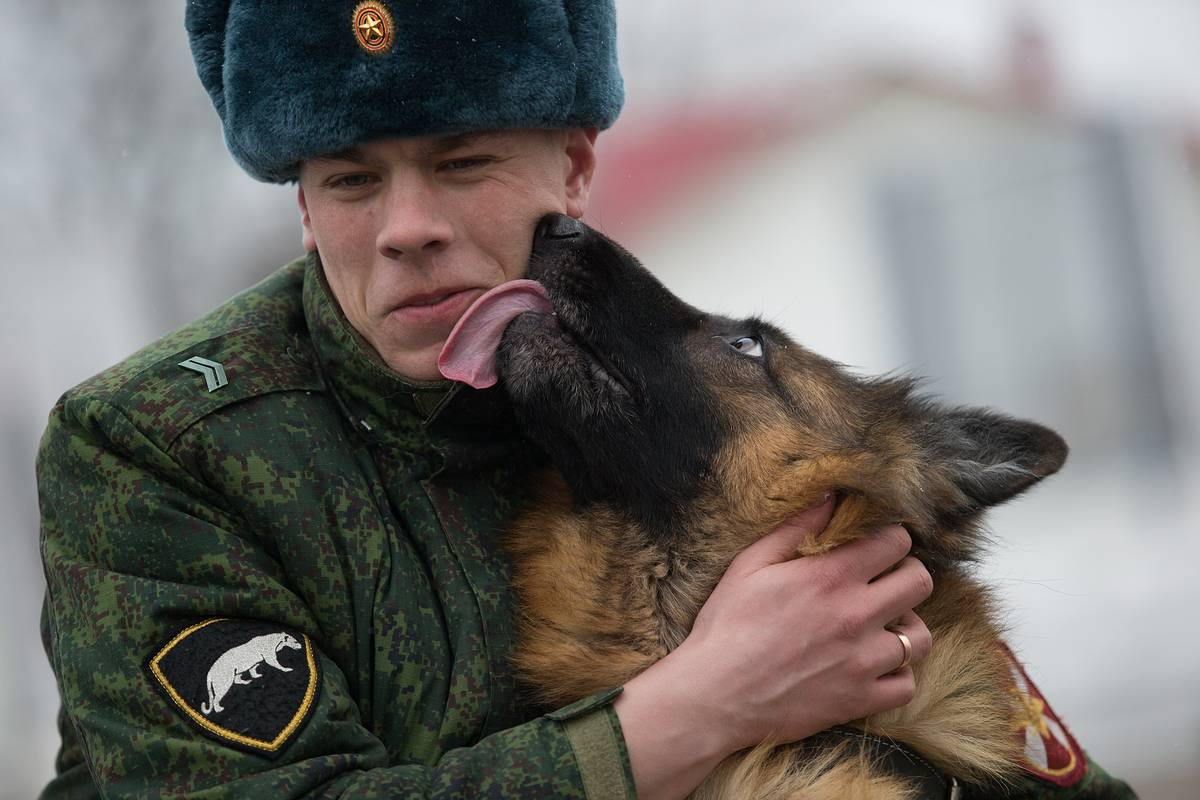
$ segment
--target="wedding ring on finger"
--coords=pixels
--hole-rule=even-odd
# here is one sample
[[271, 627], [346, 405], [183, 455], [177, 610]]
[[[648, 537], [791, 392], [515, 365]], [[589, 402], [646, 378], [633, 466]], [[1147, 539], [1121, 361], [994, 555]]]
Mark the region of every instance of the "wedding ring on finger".
[[903, 648], [903, 659], [895, 671], [899, 671], [910, 664], [913, 650], [911, 641], [907, 635], [899, 631], [888, 629], [897, 636]]

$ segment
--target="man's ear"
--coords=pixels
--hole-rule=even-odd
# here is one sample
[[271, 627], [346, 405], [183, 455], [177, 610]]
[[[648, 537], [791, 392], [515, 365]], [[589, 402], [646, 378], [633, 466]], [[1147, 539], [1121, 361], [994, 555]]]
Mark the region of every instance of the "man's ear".
[[303, 186], [298, 185], [297, 192], [297, 200], [301, 218], [302, 232], [302, 239], [303, 245], [306, 251], [311, 253], [316, 251], [316, 241], [311, 222], [304, 191]]
[[929, 420], [932, 445], [929, 455], [935, 466], [969, 498], [971, 508], [961, 510], [969, 513], [1010, 499], [1044, 478], [1058, 471], [1065, 461], [1068, 449], [1063, 439], [1054, 431], [1035, 423], [1016, 419], [982, 409], [956, 409], [948, 411], [934, 410]]
[[590, 190], [596, 166], [595, 142], [598, 136], [598, 128], [577, 128], [568, 130], [565, 145], [565, 151], [568, 158], [568, 167], [565, 177], [566, 214], [580, 220], [586, 212]]

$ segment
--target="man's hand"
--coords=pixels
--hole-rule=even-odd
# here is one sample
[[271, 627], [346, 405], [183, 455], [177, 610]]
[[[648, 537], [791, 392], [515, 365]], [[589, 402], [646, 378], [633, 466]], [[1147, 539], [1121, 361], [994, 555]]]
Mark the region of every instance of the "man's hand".
[[834, 508], [832, 501], [799, 515], [747, 549], [734, 560], [697, 617], [690, 636], [674, 652], [628, 683], [616, 706], [624, 731], [640, 796], [644, 798], [685, 796], [726, 755], [764, 740], [795, 741], [834, 725], [903, 705], [915, 696], [912, 667], [898, 669], [905, 652], [898, 636], [883, 626], [899, 629], [912, 641], [912, 663], [926, 658], [932, 646], [929, 631], [912, 609], [931, 595], [932, 579], [920, 561], [907, 556], [912, 539], [898, 524], [821, 555], [796, 559], [796, 546], [826, 526]]
[[690, 636], [679, 649], [696, 658], [694, 679], [713, 683], [715, 694], [711, 696], [737, 750], [768, 738], [792, 742], [834, 725], [907, 703], [914, 697], [915, 683], [911, 667], [896, 671], [905, 653], [898, 637], [883, 627], [895, 621], [912, 642], [914, 662], [923, 659], [931, 649], [931, 634], [912, 609], [932, 593], [932, 579], [922, 563], [907, 555], [912, 541], [903, 527], [894, 525], [820, 556], [795, 558], [796, 547], [808, 536], [824, 528], [832, 509], [832, 502], [792, 520], [736, 557], [698, 616]]

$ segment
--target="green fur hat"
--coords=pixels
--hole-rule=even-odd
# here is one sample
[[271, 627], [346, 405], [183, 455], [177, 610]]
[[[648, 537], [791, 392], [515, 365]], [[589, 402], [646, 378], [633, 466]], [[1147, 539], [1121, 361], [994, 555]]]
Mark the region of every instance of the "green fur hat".
[[297, 179], [300, 161], [382, 137], [439, 135], [500, 128], [608, 127], [615, 121], [624, 100], [616, 53], [613, 0], [230, 0], [188, 0], [186, 24], [198, 73], [222, 120], [226, 142], [235, 159], [255, 178], [273, 183]]

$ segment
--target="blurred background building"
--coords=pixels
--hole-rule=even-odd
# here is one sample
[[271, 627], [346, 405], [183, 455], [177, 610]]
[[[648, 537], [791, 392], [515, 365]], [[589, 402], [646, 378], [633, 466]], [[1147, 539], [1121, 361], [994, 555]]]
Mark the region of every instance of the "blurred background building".
[[[673, 289], [702, 308], [768, 317], [814, 349], [869, 373], [908, 371], [928, 376], [927, 387], [952, 402], [992, 406], [1055, 426], [1073, 446], [1065, 472], [991, 518], [997, 544], [981, 572], [999, 587], [1011, 611], [1012, 643], [1084, 746], [1148, 798], [1194, 798], [1200, 781], [1200, 642], [1192, 613], [1200, 596], [1200, 149], [1200, 5], [1191, 0], [982, 0], [683, 2], [617, 0], [628, 103], [620, 123], [601, 137], [601, 168], [590, 222], [628, 246]], [[0, 773], [0, 797], [31, 796], [52, 772], [57, 697], [36, 630], [42, 590], [32, 460], [47, 411], [61, 392], [273, 270], [301, 250], [292, 188], [257, 185], [234, 166], [223, 146], [217, 119], [193, 71], [182, 26], [183, 4], [138, 0], [118, 4], [0, 0], [0, 221], [5, 387], [0, 413], [0, 494], [9, 520], [0, 567]]]

